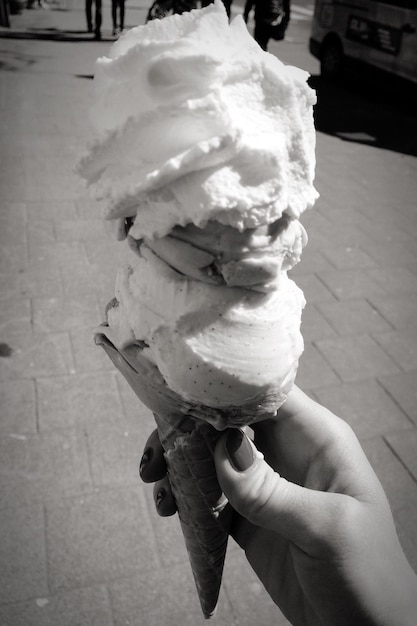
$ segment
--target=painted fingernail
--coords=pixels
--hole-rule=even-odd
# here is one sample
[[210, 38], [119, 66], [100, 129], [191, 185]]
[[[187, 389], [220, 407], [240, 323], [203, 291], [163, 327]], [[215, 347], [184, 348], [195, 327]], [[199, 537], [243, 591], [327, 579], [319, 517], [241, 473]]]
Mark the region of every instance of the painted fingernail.
[[164, 488], [160, 488], [156, 494], [155, 497], [155, 504], [158, 509], [161, 505], [163, 501], [167, 494], [166, 490]]
[[245, 471], [254, 463], [254, 455], [252, 447], [249, 440], [242, 430], [234, 428], [228, 434], [226, 441], [226, 448], [229, 459], [233, 467], [238, 471]]
[[144, 452], [140, 461], [139, 469], [139, 473], [142, 478], [143, 469], [144, 470], [149, 462], [152, 458], [154, 453], [152, 448], [146, 448]]

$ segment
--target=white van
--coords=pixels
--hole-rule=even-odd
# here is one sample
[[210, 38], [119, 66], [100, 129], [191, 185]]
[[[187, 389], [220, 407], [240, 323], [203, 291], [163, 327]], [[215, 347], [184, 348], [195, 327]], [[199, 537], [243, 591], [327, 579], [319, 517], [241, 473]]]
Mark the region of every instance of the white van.
[[374, 0], [316, 0], [309, 47], [311, 54], [319, 59], [323, 78], [335, 79], [345, 67], [362, 68], [366, 65], [413, 82], [417, 84], [417, 0], [386, 0], [382, 2]]

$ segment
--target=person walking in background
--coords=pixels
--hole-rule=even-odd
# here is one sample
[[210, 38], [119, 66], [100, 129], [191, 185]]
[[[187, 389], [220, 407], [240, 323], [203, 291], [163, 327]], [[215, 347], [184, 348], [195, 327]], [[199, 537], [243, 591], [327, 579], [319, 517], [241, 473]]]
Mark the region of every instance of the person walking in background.
[[181, 14], [187, 11], [190, 11], [197, 8], [197, 0], [155, 0], [148, 11], [146, 22], [156, 19], [161, 19], [173, 14]]
[[280, 40], [284, 39], [286, 29], [290, 19], [290, 0], [247, 0], [245, 6], [243, 16], [246, 23], [248, 22], [250, 12], [254, 6], [254, 17], [255, 21], [254, 38], [263, 50], [267, 50], [268, 43], [270, 39]]
[[[228, 16], [230, 19], [231, 12], [231, 8], [232, 0], [222, 0], [226, 10]], [[214, 2], [214, 0], [202, 0], [201, 3], [201, 7], [203, 8]]]
[[[97, 40], [101, 40], [102, 9], [102, 0], [94, 0], [95, 4], [94, 34], [94, 38]], [[88, 32], [91, 33], [93, 32], [92, 8], [93, 0], [86, 0], [85, 4], [86, 16]]]
[[[112, 17], [113, 29], [112, 33], [114, 37], [122, 33], [124, 29], [125, 2], [125, 0], [112, 0], [111, 4], [112, 12]], [[116, 19], [119, 13], [119, 21]]]

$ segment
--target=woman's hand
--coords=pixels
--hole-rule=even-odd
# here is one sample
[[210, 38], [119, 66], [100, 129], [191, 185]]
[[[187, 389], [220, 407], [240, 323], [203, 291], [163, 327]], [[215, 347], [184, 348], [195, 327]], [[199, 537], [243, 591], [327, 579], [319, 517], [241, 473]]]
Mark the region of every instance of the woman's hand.
[[[417, 580], [401, 549], [386, 496], [355, 435], [346, 423], [309, 398], [295, 387], [275, 419], [253, 425], [256, 448], [240, 430], [230, 429], [221, 438], [216, 447], [215, 460], [219, 483], [237, 513], [234, 519], [232, 535], [245, 551], [248, 560], [274, 601], [293, 624], [341, 626], [380, 625], [415, 626], [417, 611]], [[159, 479], [154, 488], [155, 502], [161, 515], [175, 513], [175, 506], [165, 472], [161, 448], [154, 433], [146, 446], [141, 472], [142, 479], [149, 482]]]

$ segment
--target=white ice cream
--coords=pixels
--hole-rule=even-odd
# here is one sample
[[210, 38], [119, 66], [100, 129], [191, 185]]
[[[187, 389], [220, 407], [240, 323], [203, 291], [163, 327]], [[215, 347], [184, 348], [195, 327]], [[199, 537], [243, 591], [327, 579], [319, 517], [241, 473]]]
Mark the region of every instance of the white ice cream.
[[303, 344], [300, 328], [300, 319], [304, 301], [303, 293], [284, 273], [279, 289], [266, 294], [246, 289], [212, 285], [196, 280], [189, 279], [172, 269], [144, 246], [141, 257], [133, 258], [133, 263], [119, 272], [116, 285], [116, 295], [119, 305], [108, 311], [109, 330], [105, 333], [117, 347], [123, 348], [138, 340], [143, 341], [150, 347], [144, 351], [154, 361], [170, 388], [188, 400], [218, 408], [238, 406], [257, 401], [260, 405], [264, 396], [278, 392], [284, 395], [292, 386]]
[[105, 200], [108, 218], [136, 216], [137, 235], [154, 238], [167, 235], [174, 226], [192, 223], [201, 226], [213, 219], [241, 230], [273, 222], [285, 212], [298, 218], [303, 211], [312, 206], [317, 196], [313, 186], [315, 134], [312, 115], [315, 93], [307, 84], [307, 73], [295, 67], [286, 66], [272, 55], [262, 51], [249, 34], [240, 15], [229, 24], [223, 4], [219, 1], [202, 10], [189, 12], [134, 28], [112, 46], [109, 57], [98, 58], [95, 75], [96, 101], [92, 116], [98, 133], [98, 140], [80, 166], [80, 172], [88, 181], [96, 197]]
[[298, 217], [314, 204], [315, 136], [312, 108], [316, 97], [306, 82], [308, 74], [296, 68], [286, 66], [273, 56], [261, 50], [249, 34], [241, 16], [229, 23], [221, 0], [212, 6], [134, 28], [112, 46], [109, 56], [96, 61], [96, 103], [93, 112], [98, 138], [79, 168], [97, 198], [106, 200], [106, 218], [120, 221], [133, 250], [131, 266], [120, 269], [116, 286], [117, 304], [108, 311], [108, 337], [120, 350], [135, 342], [145, 342], [144, 354], [157, 366], [170, 388], [189, 401], [217, 408], [240, 407], [268, 402], [278, 408], [293, 383], [303, 346], [300, 325], [304, 296], [286, 274], [299, 259], [307, 237]]

